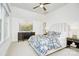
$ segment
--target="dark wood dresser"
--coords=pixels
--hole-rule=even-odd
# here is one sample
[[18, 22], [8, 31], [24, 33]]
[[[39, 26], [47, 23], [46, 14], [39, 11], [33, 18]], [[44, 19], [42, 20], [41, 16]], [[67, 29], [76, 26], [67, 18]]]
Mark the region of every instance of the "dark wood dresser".
[[33, 35], [35, 35], [35, 32], [18, 32], [18, 41], [22, 41], [27, 40]]

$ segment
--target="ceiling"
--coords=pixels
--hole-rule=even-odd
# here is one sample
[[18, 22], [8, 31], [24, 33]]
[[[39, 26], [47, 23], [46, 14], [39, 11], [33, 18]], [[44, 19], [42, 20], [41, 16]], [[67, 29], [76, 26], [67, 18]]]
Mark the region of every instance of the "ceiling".
[[45, 11], [41, 8], [39, 7], [35, 9], [32, 8], [36, 6], [40, 4], [38, 3], [11, 3], [11, 5], [17, 7], [27, 10], [31, 11], [42, 14], [51, 13], [49, 12], [55, 11], [55, 10], [60, 8], [66, 5], [68, 3], [53, 3], [46, 5], [45, 6], [47, 10], [48, 11]]

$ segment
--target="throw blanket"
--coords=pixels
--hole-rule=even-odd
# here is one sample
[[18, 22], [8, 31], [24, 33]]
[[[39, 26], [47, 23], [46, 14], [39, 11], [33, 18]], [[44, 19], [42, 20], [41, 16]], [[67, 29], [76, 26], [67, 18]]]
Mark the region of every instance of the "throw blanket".
[[[60, 43], [58, 39], [58, 37], [54, 36], [49, 35], [51, 36], [43, 35], [38, 35], [30, 37], [30, 39], [28, 40], [30, 44], [34, 49], [35, 51], [36, 49], [37, 54], [40, 55], [45, 55], [46, 54], [48, 50], [55, 49], [61, 47]], [[37, 53], [37, 51], [38, 51], [38, 52]]]

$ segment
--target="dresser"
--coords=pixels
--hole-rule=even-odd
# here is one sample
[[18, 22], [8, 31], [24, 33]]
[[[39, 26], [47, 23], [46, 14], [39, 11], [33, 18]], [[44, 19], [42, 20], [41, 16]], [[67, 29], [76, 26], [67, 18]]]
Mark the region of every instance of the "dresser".
[[27, 40], [33, 35], [35, 35], [35, 32], [18, 32], [18, 41], [22, 41]]

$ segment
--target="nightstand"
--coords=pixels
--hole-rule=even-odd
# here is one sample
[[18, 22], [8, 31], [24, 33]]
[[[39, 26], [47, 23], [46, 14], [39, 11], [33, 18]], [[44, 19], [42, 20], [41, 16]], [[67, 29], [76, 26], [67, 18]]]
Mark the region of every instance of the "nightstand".
[[74, 40], [76, 47], [77, 48], [79, 48], [79, 40]]
[[70, 46], [73, 42], [74, 41], [70, 38], [67, 38], [67, 47], [71, 47]]
[[76, 46], [76, 48], [79, 48], [79, 39], [69, 38], [67, 38], [67, 46], [70, 47], [70, 45], [74, 42]]

